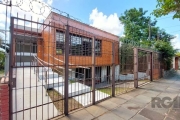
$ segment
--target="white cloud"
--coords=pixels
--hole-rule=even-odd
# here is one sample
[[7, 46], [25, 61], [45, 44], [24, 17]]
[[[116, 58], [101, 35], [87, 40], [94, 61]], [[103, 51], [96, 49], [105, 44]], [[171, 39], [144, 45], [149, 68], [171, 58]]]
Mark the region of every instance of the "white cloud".
[[178, 34], [176, 34], [174, 39], [171, 40], [171, 42], [172, 44], [175, 49], [180, 49], [180, 35]]
[[89, 19], [91, 23], [90, 25], [106, 31], [116, 35], [121, 35], [123, 31], [123, 27], [124, 28], [119, 19], [117, 13], [112, 14], [108, 16], [103, 14], [101, 11], [100, 13], [96, 7], [95, 9], [93, 9], [91, 14], [90, 15]]

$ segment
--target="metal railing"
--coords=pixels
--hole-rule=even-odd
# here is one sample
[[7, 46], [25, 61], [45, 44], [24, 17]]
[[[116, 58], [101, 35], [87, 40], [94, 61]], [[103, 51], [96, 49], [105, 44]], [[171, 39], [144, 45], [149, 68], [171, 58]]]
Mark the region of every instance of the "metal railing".
[[[42, 66], [44, 70], [46, 70], [41, 73], [45, 72], [44, 77], [45, 77], [45, 89], [46, 89], [46, 97], [48, 93], [47, 93], [47, 89], [48, 87], [47, 87], [47, 79], [49, 78], [47, 77], [47, 72], [48, 70], [46, 69], [46, 67], [43, 65], [43, 63], [41, 63], [41, 61], [33, 54], [33, 57], [34, 57], [34, 66], [37, 63], [37, 64], [40, 63]], [[38, 77], [39, 78], [39, 67], [36, 67], [36, 70], [35, 70], [35, 67], [34, 67], [34, 73], [35, 71], [38, 72], [36, 73]], [[35, 60], [38, 61], [35, 63]], [[38, 80], [39, 80], [39, 79]]]

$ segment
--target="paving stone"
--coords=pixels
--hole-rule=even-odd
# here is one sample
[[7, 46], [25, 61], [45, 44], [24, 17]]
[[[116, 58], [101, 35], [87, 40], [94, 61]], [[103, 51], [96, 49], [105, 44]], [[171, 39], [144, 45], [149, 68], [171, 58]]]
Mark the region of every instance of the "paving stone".
[[149, 109], [145, 108], [139, 113], [139, 114], [151, 120], [163, 120], [165, 116], [159, 113]]
[[176, 93], [168, 93], [162, 92], [161, 94], [156, 97], [162, 97], [160, 98], [166, 97], [170, 97], [172, 99], [176, 98], [178, 94]]
[[[167, 108], [159, 108], [155, 105], [152, 104], [155, 104], [151, 102], [151, 103], [148, 104], [148, 106], [146, 106], [147, 109], [157, 112], [163, 115], [167, 115], [169, 109]], [[152, 107], [155, 106], [155, 108]]]
[[124, 118], [126, 120], [130, 119], [132, 117], [137, 113], [135, 112], [130, 110], [123, 107], [119, 107], [117, 108], [112, 110], [113, 113], [121, 117], [122, 118]]
[[101, 115], [103, 116], [98, 117], [98, 120], [123, 120], [125, 119], [121, 118], [115, 114], [111, 113], [113, 112], [108, 112], [108, 113]]
[[107, 100], [105, 101], [104, 101], [98, 104], [98, 105], [102, 106], [107, 109], [110, 110], [115, 108], [119, 105], [115, 103], [110, 101], [111, 100]]
[[85, 110], [82, 110], [78, 111], [74, 113], [69, 115], [68, 118], [71, 120], [90, 120], [94, 118], [92, 115]]
[[121, 105], [123, 107], [133, 111], [137, 112], [141, 109], [143, 108], [139, 105], [129, 101]]
[[123, 99], [129, 100], [135, 97], [125, 94], [121, 94], [123, 95], [116, 96]]
[[165, 120], [175, 120], [169, 117], [166, 117]]
[[119, 105], [120, 105], [126, 102], [127, 100], [117, 97], [114, 97], [109, 99], [110, 101], [115, 103]]
[[127, 95], [135, 97], [136, 96], [145, 92], [146, 90], [141, 89], [137, 89], [128, 93], [127, 94]]
[[150, 91], [152, 90], [147, 90], [147, 91], [142, 94], [142, 95], [150, 97], [155, 97], [162, 92]]
[[66, 116], [64, 117], [53, 119], [54, 120], [71, 120]]
[[95, 105], [89, 107], [87, 107], [86, 110], [95, 117], [97, 117], [103, 114], [108, 111], [108, 110], [101, 106]]
[[169, 112], [168, 117], [169, 117], [175, 120], [179, 120], [180, 118], [180, 109], [173, 109]]
[[137, 99], [144, 103], [148, 103], [151, 102], [152, 98], [141, 94], [141, 95], [136, 96], [135, 99]]
[[135, 98], [128, 101], [136, 104], [142, 107], [144, 107], [149, 103], [145, 101], [145, 100], [137, 98]]
[[145, 117], [138, 114], [135, 115], [135, 116], [130, 119], [131, 120], [149, 120], [151, 119], [145, 118]]

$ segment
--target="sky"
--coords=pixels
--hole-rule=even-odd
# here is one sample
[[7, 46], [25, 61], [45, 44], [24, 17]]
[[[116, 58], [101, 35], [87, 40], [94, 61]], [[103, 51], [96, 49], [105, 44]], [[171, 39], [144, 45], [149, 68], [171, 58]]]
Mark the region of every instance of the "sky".
[[[43, 2], [47, 5], [50, 5], [55, 8], [61, 11], [65, 12], [84, 23], [88, 24], [97, 28], [101, 29], [119, 36], [122, 36], [124, 31], [123, 24], [119, 21], [119, 17], [125, 12], [123, 11], [133, 8], [143, 8], [143, 9], [148, 11], [147, 16], [152, 16], [150, 17], [155, 18], [151, 13], [156, 7], [157, 2], [155, 1], [157, 0], [110, 0], [112, 1], [106, 0], [38, 0], [42, 2]], [[42, 5], [36, 2], [30, 2], [32, 3], [28, 2], [32, 0], [13, 0], [13, 4], [18, 4], [20, 8], [30, 12], [23, 12], [19, 8], [15, 7], [13, 7], [12, 11], [12, 15], [15, 16], [17, 15], [17, 11], [20, 17], [25, 17], [22, 15], [26, 14], [26, 18], [31, 19], [31, 15], [33, 20], [37, 20], [37, 18], [40, 18], [40, 20], [45, 19], [51, 9], [47, 7], [42, 9], [40, 9]], [[165, 31], [177, 37], [172, 40], [173, 47], [175, 48], [179, 48], [180, 50], [180, 20], [178, 19], [173, 20], [172, 18], [172, 14], [169, 14], [169, 15], [158, 18], [157, 19], [157, 26], [161, 28], [167, 30]], [[1, 5], [0, 6], [0, 29], [4, 29], [5, 27], [4, 20], [5, 22], [5, 7]], [[36, 14], [34, 14], [34, 12], [39, 13], [43, 11], [43, 15], [40, 16]]]

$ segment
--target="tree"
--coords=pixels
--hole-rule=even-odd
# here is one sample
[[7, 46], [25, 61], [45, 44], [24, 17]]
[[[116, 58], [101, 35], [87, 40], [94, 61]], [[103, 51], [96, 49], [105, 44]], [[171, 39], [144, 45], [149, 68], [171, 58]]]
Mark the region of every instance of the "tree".
[[0, 51], [0, 70], [3, 69], [4, 69], [5, 61], [5, 54], [4, 53]]
[[[159, 40], [166, 41], [170, 41], [173, 37], [173, 36], [165, 32], [165, 30], [161, 29], [158, 27], [156, 27], [157, 20], [151, 20], [151, 18], [150, 16], [146, 16], [147, 11], [145, 11], [141, 8], [138, 9], [134, 8], [133, 9], [127, 10], [123, 13], [125, 14], [119, 17], [120, 21], [124, 24], [124, 31], [125, 37], [121, 39], [124, 40], [130, 40], [138, 42], [141, 42], [141, 44], [148, 45], [150, 46], [154, 44], [154, 41]], [[148, 40], [149, 34], [149, 29], [150, 29], [150, 39], [151, 41]], [[152, 28], [149, 28], [149, 24], [151, 27]]]
[[160, 41], [156, 41], [154, 45], [155, 49], [162, 53], [162, 58], [164, 63], [167, 68], [165, 68], [169, 70], [171, 66], [173, 56], [174, 56], [176, 52], [177, 51], [173, 49], [173, 47], [170, 42], [163, 41], [159, 40]]
[[[163, 53], [163, 58], [164, 64], [166, 64], [167, 69], [169, 69], [171, 65], [172, 57], [174, 56], [175, 52], [175, 51], [172, 46], [170, 41], [174, 38], [174, 36], [167, 33], [166, 32], [166, 31], [156, 26], [157, 21], [155, 20], [151, 20], [151, 17], [147, 16], [146, 15], [147, 11], [145, 11], [141, 8], [138, 9], [134, 8], [133, 9], [127, 10], [123, 13], [125, 14], [119, 17], [120, 21], [124, 24], [124, 31], [125, 37], [120, 38], [120, 40], [124, 42], [129, 41], [133, 44], [135, 43], [139, 45], [137, 46], [143, 46], [150, 47], [159, 51]], [[150, 39], [148, 39], [148, 38], [150, 34]], [[149, 35], [149, 31], [150, 29], [150, 33]], [[151, 27], [148, 26], [150, 25]]]
[[[144, 15], [148, 12], [146, 11], [145, 11], [141, 8], [138, 9], [134, 8], [133, 9], [127, 10], [123, 13], [125, 14], [119, 17], [120, 21], [124, 24], [124, 31], [125, 37], [126, 39], [130, 39], [136, 41], [144, 40], [148, 38], [148, 26], [150, 19], [150, 17], [147, 17]], [[151, 23], [154, 23], [154, 24], [151, 25], [154, 25], [155, 24], [155, 21]]]
[[180, 0], [157, 0], [157, 3], [156, 8], [153, 12], [152, 14], [156, 16], [157, 17], [159, 17], [167, 15], [170, 13], [171, 13], [175, 14], [173, 15], [173, 19], [176, 18], [180, 18]]
[[180, 57], [180, 52], [177, 52], [175, 55], [179, 57]]

